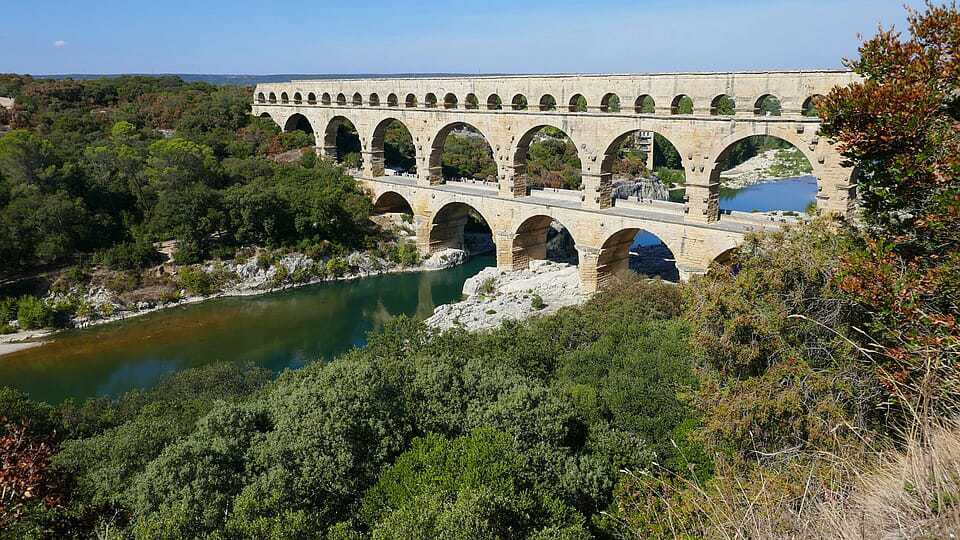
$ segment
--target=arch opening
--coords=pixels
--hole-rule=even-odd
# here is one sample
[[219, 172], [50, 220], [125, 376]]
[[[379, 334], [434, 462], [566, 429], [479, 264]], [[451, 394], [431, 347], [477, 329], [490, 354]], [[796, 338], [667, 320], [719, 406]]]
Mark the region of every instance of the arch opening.
[[263, 92], [261, 92], [257, 94], [257, 102], [260, 103], [264, 103], [266, 102], [266, 98]]
[[445, 249], [453, 249], [464, 250], [470, 255], [477, 255], [494, 251], [495, 247], [491, 228], [482, 214], [473, 207], [467, 204], [459, 202], [445, 204], [431, 219], [428, 240], [428, 252], [432, 254]]
[[314, 130], [309, 120], [302, 114], [297, 113], [290, 116], [283, 127], [284, 132], [300, 131], [307, 134], [313, 134]]
[[601, 100], [601, 111], [608, 113], [615, 113], [620, 112], [620, 100], [618, 95], [614, 93], [607, 93]]
[[425, 107], [430, 108], [436, 108], [438, 103], [436, 95], [432, 93], [427, 93], [425, 97], [424, 103]]
[[715, 97], [711, 102], [710, 114], [713, 116], [727, 116], [736, 114], [736, 107], [733, 98], [726, 94], [722, 94]]
[[296, 92], [293, 97], [293, 102], [296, 104], [302, 104], [302, 97], [301, 93], [297, 92]]
[[694, 104], [692, 99], [688, 96], [684, 94], [680, 94], [674, 98], [671, 104], [671, 114], [676, 115], [682, 115], [693, 114], [694, 110]]
[[286, 92], [282, 92], [280, 98], [282, 104], [286, 104], [289, 103], [289, 98], [287, 93]]
[[470, 110], [474, 110], [479, 109], [479, 104], [477, 96], [473, 93], [469, 93], [465, 99], [465, 108]]
[[557, 104], [556, 100], [551, 94], [546, 94], [541, 97], [539, 104], [539, 111], [557, 111]]
[[413, 211], [412, 206], [406, 198], [394, 191], [385, 191], [375, 200], [373, 210], [375, 215], [394, 214], [403, 214], [413, 216]]
[[491, 184], [496, 185], [498, 171], [491, 146], [483, 134], [475, 127], [466, 123], [458, 122], [447, 125], [439, 131], [433, 141], [430, 159], [430, 176], [438, 180], [442, 178], [446, 182], [461, 182]]
[[341, 106], [345, 106], [347, 102], [346, 97], [343, 93], [339, 93], [336, 98], [336, 101], [337, 105]]
[[307, 100], [308, 104], [312, 105], [316, 105], [317, 103], [317, 98], [315, 93], [311, 92], [308, 95]]
[[277, 98], [275, 93], [271, 92], [269, 94], [269, 102], [273, 104], [277, 103]]
[[552, 126], [537, 126], [527, 131], [519, 140], [514, 157], [514, 169], [516, 174], [524, 174], [528, 188], [542, 190], [546, 189], [577, 200], [582, 200], [582, 194], [566, 192], [582, 190], [582, 165], [577, 148], [570, 137], [562, 130]]
[[528, 104], [526, 96], [520, 94], [516, 94], [513, 98], [511, 102], [511, 106], [513, 110], [528, 110]]
[[321, 104], [326, 105], [331, 105], [332, 101], [331, 96], [330, 94], [326, 92], [322, 94], [321, 99]]
[[387, 106], [390, 107], [397, 107], [399, 103], [398, 98], [398, 96], [394, 93], [390, 93], [387, 98]]
[[579, 265], [579, 257], [575, 242], [568, 229], [558, 221], [549, 216], [543, 215], [536, 215], [525, 220], [518, 228], [514, 236], [511, 251], [511, 266], [515, 270], [528, 268], [531, 261], [540, 260], [573, 265]]
[[355, 92], [352, 98], [352, 105], [355, 106], [362, 106], [363, 104], [363, 100], [362, 96], [359, 92]]
[[380, 105], [380, 101], [379, 96], [377, 93], [371, 93], [368, 99], [368, 103], [370, 106], [377, 107]]
[[803, 102], [801, 112], [802, 116], [807, 117], [819, 117], [819, 104], [823, 97], [822, 95], [814, 95], [809, 97]]
[[816, 208], [817, 180], [812, 174], [814, 166], [802, 150], [787, 140], [773, 136], [757, 135], [742, 138], [729, 144], [716, 158], [711, 183], [719, 186], [719, 207], [722, 212], [772, 213], [779, 218], [795, 218]]
[[336, 116], [330, 121], [325, 130], [324, 137], [324, 156], [340, 163], [349, 169], [361, 169], [363, 162], [361, 152], [362, 148], [358, 133], [353, 123], [348, 119], [342, 116]]
[[629, 280], [632, 273], [649, 278], [658, 278], [672, 282], [678, 282], [680, 277], [674, 253], [658, 236], [644, 229], [638, 228], [625, 228], [611, 235], [602, 246], [598, 257], [597, 276], [598, 287], [604, 288], [623, 280]]
[[418, 102], [416, 96], [411, 93], [406, 96], [405, 101], [405, 107], [409, 108], [413, 108], [417, 107]]
[[398, 176], [415, 174], [416, 170], [415, 147], [411, 133], [404, 123], [394, 118], [387, 118], [379, 123], [375, 129], [371, 141], [371, 154], [374, 160], [382, 156], [384, 169], [383, 174], [387, 176]]
[[568, 107], [570, 112], [587, 112], [587, 101], [585, 97], [581, 94], [576, 94], [570, 98]]
[[458, 99], [455, 94], [451, 93], [447, 93], [444, 98], [443, 105], [444, 109], [456, 109], [458, 106]]
[[775, 96], [768, 94], [759, 98], [755, 104], [754, 112], [756, 116], [781, 116], [782, 112], [782, 108], [780, 100]]
[[498, 94], [491, 94], [487, 100], [487, 110], [502, 110], [502, 101]]
[[675, 146], [664, 136], [654, 131], [632, 130], [620, 135], [607, 147], [601, 167], [602, 173], [611, 175], [612, 189], [612, 196], [616, 199], [644, 202], [664, 201], [682, 203], [685, 199], [685, 173], [683, 169], [681, 157]]
[[635, 112], [639, 114], [655, 114], [656, 110], [656, 106], [655, 101], [651, 95], [640, 95], [635, 101], [634, 108], [635, 106]]

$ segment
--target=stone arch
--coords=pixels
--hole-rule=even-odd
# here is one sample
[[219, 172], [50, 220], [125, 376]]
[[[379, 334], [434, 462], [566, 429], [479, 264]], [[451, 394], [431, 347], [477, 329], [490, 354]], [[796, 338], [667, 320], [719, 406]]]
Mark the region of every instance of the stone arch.
[[602, 98], [600, 110], [603, 112], [615, 113], [621, 111], [620, 97], [615, 93], [606, 93]]
[[[565, 262], [579, 263], [576, 251], [577, 240], [574, 236], [574, 231], [555, 218], [545, 214], [537, 213], [527, 217], [515, 228], [509, 252], [510, 256], [509, 265], [511, 269], [516, 270], [528, 268], [531, 260], [548, 260], [552, 255], [549, 251], [549, 242], [559, 235], [565, 235], [571, 245], [567, 246], [573, 253], [573, 259]], [[553, 227], [555, 223], [560, 226], [560, 231]]]
[[281, 104], [285, 104], [289, 103], [289, 98], [287, 93], [286, 92], [282, 92], [280, 98]]
[[260, 103], [264, 103], [266, 102], [266, 98], [264, 93], [260, 91], [257, 95], [257, 102]]
[[557, 103], [555, 98], [550, 94], [544, 94], [541, 98], [539, 102], [539, 111], [557, 111]]
[[771, 94], [764, 94], [757, 99], [754, 106], [754, 114], [757, 116], [781, 116], [782, 112], [782, 105], [779, 98]]
[[362, 153], [362, 141], [359, 140], [359, 133], [356, 127], [357, 124], [345, 116], [337, 115], [330, 119], [325, 128], [323, 139], [323, 149], [324, 157], [337, 161], [342, 160], [345, 156], [344, 150], [350, 150], [348, 149], [338, 148], [337, 139], [341, 128], [351, 129], [357, 132], [358, 146], [361, 147], [352, 149]]
[[560, 125], [542, 124], [537, 124], [527, 128], [523, 135], [519, 137], [512, 151], [512, 161], [513, 165], [514, 181], [517, 191], [526, 191], [532, 184], [529, 182], [527, 166], [529, 147], [537, 133], [544, 129], [554, 129], [560, 132], [565, 139], [565, 145], [568, 141], [576, 153], [577, 158], [580, 162], [580, 167], [578, 167], [578, 174], [582, 174], [582, 163], [583, 157], [580, 153], [580, 149], [570, 135]]
[[397, 213], [414, 214], [412, 205], [406, 197], [395, 191], [388, 190], [381, 193], [374, 200], [374, 214]]
[[308, 95], [307, 100], [308, 104], [312, 105], [316, 105], [317, 103], [317, 98], [315, 93], [311, 92]]
[[473, 93], [468, 93], [465, 99], [465, 108], [470, 110], [474, 110], [479, 109], [479, 104], [477, 96]]
[[498, 94], [494, 93], [489, 96], [487, 100], [487, 110], [502, 110], [502, 101]]
[[656, 114], [656, 103], [653, 97], [648, 94], [644, 94], [636, 98], [634, 105], [635, 114]]
[[444, 98], [443, 105], [443, 109], [456, 109], [458, 106], [458, 99], [456, 95], [452, 93], [447, 93]]
[[379, 96], [377, 93], [371, 93], [369, 96], [368, 101], [369, 105], [374, 107], [378, 107], [380, 105], [380, 101]]
[[424, 106], [428, 108], [437, 108], [438, 102], [436, 95], [432, 93], [427, 93], [424, 100]]
[[352, 100], [352, 105], [355, 106], [362, 106], [363, 104], [363, 100], [362, 96], [359, 92], [355, 92], [353, 95]]
[[390, 93], [387, 98], [387, 106], [390, 107], [398, 107], [399, 104], [398, 97], [395, 93]]
[[[611, 178], [616, 171], [616, 162], [621, 158], [620, 154], [624, 143], [634, 139], [637, 144], [636, 151], [645, 153], [645, 167], [652, 172], [663, 166], [684, 173], [682, 148], [676, 144], [671, 136], [666, 135], [659, 130], [649, 130], [631, 129], [619, 134], [606, 146], [601, 162], [600, 171], [602, 179]], [[683, 190], [671, 185], [668, 180], [663, 179], [665, 186], [669, 191], [669, 200], [676, 202], [681, 202], [683, 198]]]
[[578, 93], [573, 95], [570, 99], [568, 104], [568, 108], [569, 112], [587, 112], [588, 105], [585, 97], [581, 94]]
[[285, 132], [289, 132], [298, 130], [312, 135], [314, 131], [312, 124], [307, 117], [299, 113], [295, 113], [288, 118], [284, 124], [283, 129]]
[[344, 106], [347, 104], [347, 100], [345, 95], [343, 93], [339, 93], [336, 98], [336, 104], [339, 106]]
[[528, 110], [528, 105], [527, 98], [522, 94], [516, 94], [511, 101], [511, 106], [512, 110]]
[[275, 93], [274, 92], [270, 92], [269, 95], [269, 102], [274, 104], [277, 103], [277, 98]]
[[442, 159], [445, 143], [450, 133], [458, 129], [467, 129], [477, 133], [482, 137], [490, 151], [491, 157], [499, 172], [499, 167], [496, 163], [496, 159], [493, 156], [493, 146], [487, 136], [474, 125], [464, 122], [451, 122], [440, 128], [433, 138], [431, 144], [428, 159], [428, 177], [431, 184], [439, 184], [444, 182]]
[[819, 103], [824, 99], [824, 95], [815, 94], [805, 99], [802, 105], [801, 112], [802, 116], [807, 117], [819, 117]]
[[671, 115], [677, 115], [692, 114], [695, 112], [693, 99], [685, 94], [679, 94], [671, 101]]
[[[659, 277], [668, 281], [678, 282], [680, 278], [680, 271], [676, 261], [676, 254], [680, 252], [677, 247], [668, 245], [665, 236], [649, 229], [637, 227], [627, 227], [610, 234], [603, 242], [597, 256], [596, 276], [598, 289], [602, 289], [614, 283], [625, 273], [632, 270], [654, 277]], [[638, 243], [649, 244], [643, 246]]]
[[405, 99], [405, 108], [413, 108], [417, 107], [418, 103], [417, 99], [415, 94], [409, 93]]
[[302, 94], [299, 92], [295, 92], [293, 98], [293, 102], [296, 104], [302, 104]]
[[324, 105], [331, 105], [332, 101], [330, 93], [324, 92], [321, 97], [321, 104]]
[[492, 221], [480, 210], [474, 206], [464, 202], [454, 201], [442, 205], [437, 211], [433, 213], [427, 225], [427, 231], [421, 231], [420, 236], [425, 237], [425, 249], [421, 250], [428, 255], [443, 249], [465, 249], [464, 233], [467, 223], [472, 218], [480, 222], [488, 228], [492, 238]]
[[710, 113], [713, 116], [736, 115], [736, 106], [733, 98], [726, 94], [720, 94], [711, 100]]
[[738, 249], [737, 247], [728, 247], [715, 256], [713, 255], [709, 265], [717, 264], [727, 266], [731, 265], [735, 263]]
[[277, 123], [270, 114], [271, 113], [266, 112], [262, 112], [259, 116], [259, 118], [264, 119], [268, 119]]
[[[383, 175], [385, 167], [396, 168], [399, 166], [406, 168], [412, 167], [416, 162], [416, 147], [413, 143], [412, 133], [407, 125], [400, 120], [394, 117], [389, 117], [380, 121], [375, 128], [370, 139], [370, 143], [369, 154], [371, 162], [371, 166], [370, 174], [375, 177]], [[410, 137], [410, 147], [414, 155], [409, 157], [413, 158], [411, 163], [394, 163], [399, 157], [389, 155], [386, 142], [386, 135], [389, 128], [395, 123], [400, 125]]]

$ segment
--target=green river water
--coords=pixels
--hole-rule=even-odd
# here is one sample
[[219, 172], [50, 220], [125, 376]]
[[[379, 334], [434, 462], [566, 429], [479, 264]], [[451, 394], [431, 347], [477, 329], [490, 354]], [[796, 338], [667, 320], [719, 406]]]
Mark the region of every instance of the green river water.
[[28, 393], [34, 399], [55, 403], [70, 397], [116, 396], [130, 389], [149, 387], [167, 373], [221, 361], [255, 364], [278, 372], [287, 368], [298, 368], [315, 359], [329, 359], [366, 341], [367, 333], [400, 314], [426, 319], [438, 305], [458, 301], [464, 281], [485, 267], [496, 264], [491, 256], [474, 258], [462, 266], [441, 271], [392, 274], [339, 282], [326, 283], [257, 296], [223, 298], [164, 310], [121, 322], [57, 334], [52, 343], [0, 357], [0, 385], [12, 386]]

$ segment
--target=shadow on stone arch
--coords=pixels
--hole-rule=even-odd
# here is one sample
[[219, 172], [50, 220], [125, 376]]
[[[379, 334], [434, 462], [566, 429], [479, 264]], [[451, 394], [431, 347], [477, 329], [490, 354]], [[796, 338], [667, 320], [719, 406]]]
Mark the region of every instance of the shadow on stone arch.
[[428, 245], [430, 254], [446, 249], [459, 249], [467, 251], [470, 256], [493, 252], [495, 248], [491, 227], [481, 213], [467, 203], [453, 202], [445, 205], [431, 219], [429, 230]]
[[644, 277], [657, 278], [672, 282], [679, 282], [679, 272], [673, 252], [659, 237], [641, 228], [626, 228], [615, 233], [606, 240], [601, 248], [598, 260], [598, 284], [603, 287], [629, 276], [630, 272]]

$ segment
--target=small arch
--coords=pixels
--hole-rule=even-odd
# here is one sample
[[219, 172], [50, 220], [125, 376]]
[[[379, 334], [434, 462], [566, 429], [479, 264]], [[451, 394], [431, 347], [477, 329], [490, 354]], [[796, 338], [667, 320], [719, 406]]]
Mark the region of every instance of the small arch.
[[385, 191], [378, 196], [374, 202], [373, 210], [375, 214], [379, 215], [386, 214], [402, 214], [413, 215], [413, 211], [412, 206], [408, 200], [400, 194], [394, 191]]
[[264, 103], [266, 102], [266, 98], [264, 93], [262, 92], [261, 92], [257, 94], [257, 102], [260, 103]]
[[274, 104], [277, 103], [277, 98], [274, 92], [270, 92], [269, 95], [269, 102]]
[[415, 108], [418, 104], [416, 96], [412, 92], [406, 96], [405, 101], [405, 107], [410, 108]]
[[754, 113], [757, 116], [781, 116], [782, 112], [782, 107], [779, 99], [775, 96], [771, 94], [767, 94], [762, 96], [755, 102]]
[[659, 277], [667, 281], [679, 282], [679, 272], [673, 251], [655, 234], [647, 230], [639, 228], [624, 228], [610, 235], [603, 243], [599, 253], [597, 265], [597, 280], [598, 288], [606, 288], [620, 280], [630, 271], [651, 277]]
[[317, 103], [317, 98], [315, 93], [311, 92], [308, 95], [307, 100], [308, 104], [312, 105], [316, 105]]
[[430, 254], [445, 249], [459, 249], [466, 250], [473, 255], [494, 250], [492, 230], [486, 217], [476, 208], [471, 205], [460, 202], [452, 202], [446, 204], [435, 213], [429, 223], [428, 242], [428, 249]]
[[332, 101], [330, 93], [324, 92], [321, 97], [321, 104], [324, 105], [331, 105]]
[[502, 101], [498, 94], [492, 94], [488, 97], [487, 104], [487, 110], [502, 110]]
[[427, 93], [425, 97], [425, 102], [424, 100], [425, 107], [430, 108], [437, 108], [438, 102], [436, 95], [432, 93]]
[[314, 130], [308, 118], [307, 118], [302, 114], [297, 113], [290, 116], [285, 123], [283, 127], [284, 132], [301, 131], [308, 134], [313, 134]]
[[601, 112], [614, 113], [620, 112], [620, 100], [618, 95], [614, 93], [606, 93], [601, 100]]
[[368, 104], [373, 107], [377, 107], [380, 105], [380, 101], [379, 96], [377, 93], [371, 93], [369, 96], [368, 100]]
[[288, 95], [286, 92], [282, 92], [280, 97], [281, 101], [282, 104], [286, 104], [290, 102], [289, 101]]
[[576, 94], [571, 97], [568, 106], [568, 110], [571, 112], [587, 112], [587, 101], [585, 97], [581, 94]]
[[513, 110], [527, 110], [528, 106], [527, 99], [524, 95], [520, 94], [516, 94], [512, 99], [511, 104]]
[[736, 111], [735, 101], [728, 94], [722, 94], [715, 97], [711, 102], [711, 108], [710, 112], [712, 116], [726, 116], [735, 115]]
[[473, 93], [468, 93], [465, 99], [465, 108], [471, 110], [475, 110], [479, 108], [479, 104], [477, 96]]
[[807, 117], [819, 117], [819, 104], [823, 99], [823, 95], [814, 95], [809, 97], [803, 102], [801, 112], [802, 116]]
[[651, 96], [646, 94], [638, 97], [635, 101], [634, 107], [637, 114], [655, 114], [656, 110], [656, 104], [654, 98]]
[[576, 242], [569, 230], [558, 221], [547, 215], [536, 215], [525, 219], [517, 229], [512, 242], [511, 251], [511, 265], [513, 270], [528, 268], [531, 260], [545, 260], [576, 265], [580, 261], [576, 247]]
[[680, 115], [693, 114], [694, 110], [694, 104], [692, 99], [688, 96], [684, 94], [680, 94], [674, 98], [671, 104], [671, 115]]
[[359, 92], [355, 92], [352, 98], [352, 105], [355, 106], [362, 106], [363, 102], [363, 100], [362, 96]]
[[546, 94], [541, 97], [539, 104], [539, 111], [557, 111], [557, 104], [556, 100], [551, 94]]
[[345, 106], [347, 104], [347, 100], [345, 95], [343, 93], [339, 93], [337, 96], [336, 101], [337, 105], [341, 106]]
[[293, 102], [296, 104], [302, 104], [302, 97], [301, 93], [297, 92], [296, 92], [293, 97]]
[[387, 106], [390, 107], [398, 107], [399, 104], [398, 97], [395, 93], [390, 93], [387, 98]]
[[444, 109], [456, 109], [458, 105], [458, 99], [456, 95], [452, 93], [447, 93], [444, 98], [443, 105]]

